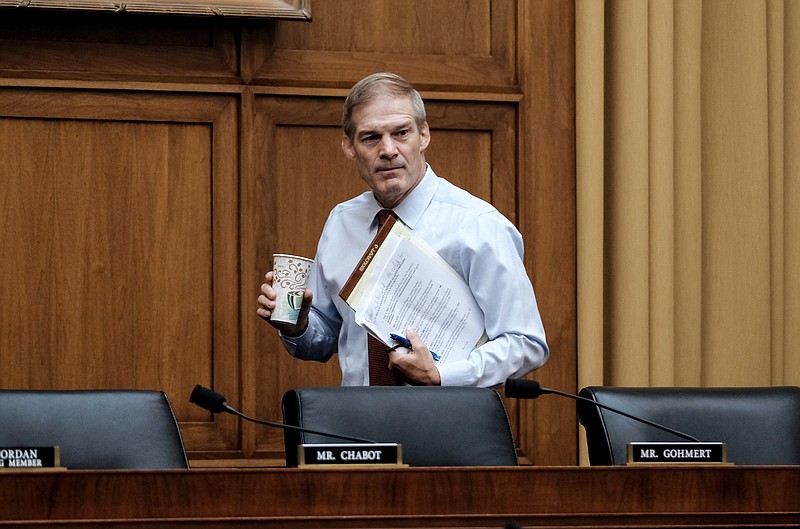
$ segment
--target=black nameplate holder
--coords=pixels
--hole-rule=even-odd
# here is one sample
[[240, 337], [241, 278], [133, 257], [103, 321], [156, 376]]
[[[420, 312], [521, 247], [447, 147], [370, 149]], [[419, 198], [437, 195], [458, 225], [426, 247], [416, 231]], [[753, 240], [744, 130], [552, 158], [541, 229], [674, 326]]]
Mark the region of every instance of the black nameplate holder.
[[0, 447], [0, 471], [17, 471], [42, 470], [65, 469], [61, 466], [60, 459], [60, 450], [58, 446], [33, 447], [25, 446], [14, 446], [10, 447]]
[[337, 443], [333, 444], [302, 444], [298, 446], [298, 467], [309, 468], [330, 467], [408, 467], [402, 461], [402, 445], [395, 443]]
[[689, 464], [693, 465], [704, 464], [718, 465], [723, 464], [728, 464], [726, 444], [719, 442], [632, 442], [627, 444], [628, 452], [628, 464]]

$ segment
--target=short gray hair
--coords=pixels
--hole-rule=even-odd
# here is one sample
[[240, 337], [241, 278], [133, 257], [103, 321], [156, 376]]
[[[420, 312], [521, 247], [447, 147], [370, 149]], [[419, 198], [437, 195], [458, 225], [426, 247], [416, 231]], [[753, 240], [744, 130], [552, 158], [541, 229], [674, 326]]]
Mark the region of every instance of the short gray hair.
[[351, 89], [344, 104], [342, 119], [342, 128], [347, 137], [353, 140], [355, 133], [354, 125], [352, 121], [352, 114], [355, 107], [372, 101], [381, 95], [404, 96], [411, 100], [413, 115], [417, 126], [421, 128], [426, 121], [426, 113], [423, 101], [417, 90], [413, 86], [400, 76], [392, 73], [383, 72], [369, 75], [354, 85]]

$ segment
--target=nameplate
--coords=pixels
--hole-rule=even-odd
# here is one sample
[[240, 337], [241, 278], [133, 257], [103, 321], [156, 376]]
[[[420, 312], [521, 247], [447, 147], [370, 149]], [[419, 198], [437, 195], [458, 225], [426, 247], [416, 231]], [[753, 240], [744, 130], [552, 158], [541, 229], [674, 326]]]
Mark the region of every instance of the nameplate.
[[727, 464], [726, 443], [716, 442], [630, 442], [628, 446], [628, 464]]
[[298, 467], [369, 466], [390, 466], [394, 467], [403, 466], [402, 459], [402, 445], [395, 443], [344, 443], [340, 444], [303, 444], [298, 446]]
[[61, 467], [59, 446], [37, 447], [15, 447], [0, 447], [0, 469], [7, 470], [50, 469]]

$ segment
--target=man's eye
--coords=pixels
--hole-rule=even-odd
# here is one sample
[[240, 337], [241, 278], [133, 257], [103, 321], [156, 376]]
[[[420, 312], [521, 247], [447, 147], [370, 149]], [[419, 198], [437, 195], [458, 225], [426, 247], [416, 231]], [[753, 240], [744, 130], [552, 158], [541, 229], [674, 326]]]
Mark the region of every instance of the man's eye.
[[405, 136], [409, 134], [411, 132], [407, 129], [403, 129], [405, 130], [398, 131], [396, 134], [399, 136]]

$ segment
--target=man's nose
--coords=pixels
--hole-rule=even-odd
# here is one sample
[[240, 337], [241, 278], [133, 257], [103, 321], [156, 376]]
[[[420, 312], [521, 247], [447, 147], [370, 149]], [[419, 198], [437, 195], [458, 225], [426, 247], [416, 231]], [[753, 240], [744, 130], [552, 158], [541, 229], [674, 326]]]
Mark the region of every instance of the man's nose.
[[396, 145], [394, 141], [390, 135], [381, 139], [380, 146], [380, 155], [384, 157], [392, 157], [397, 154], [397, 150]]

